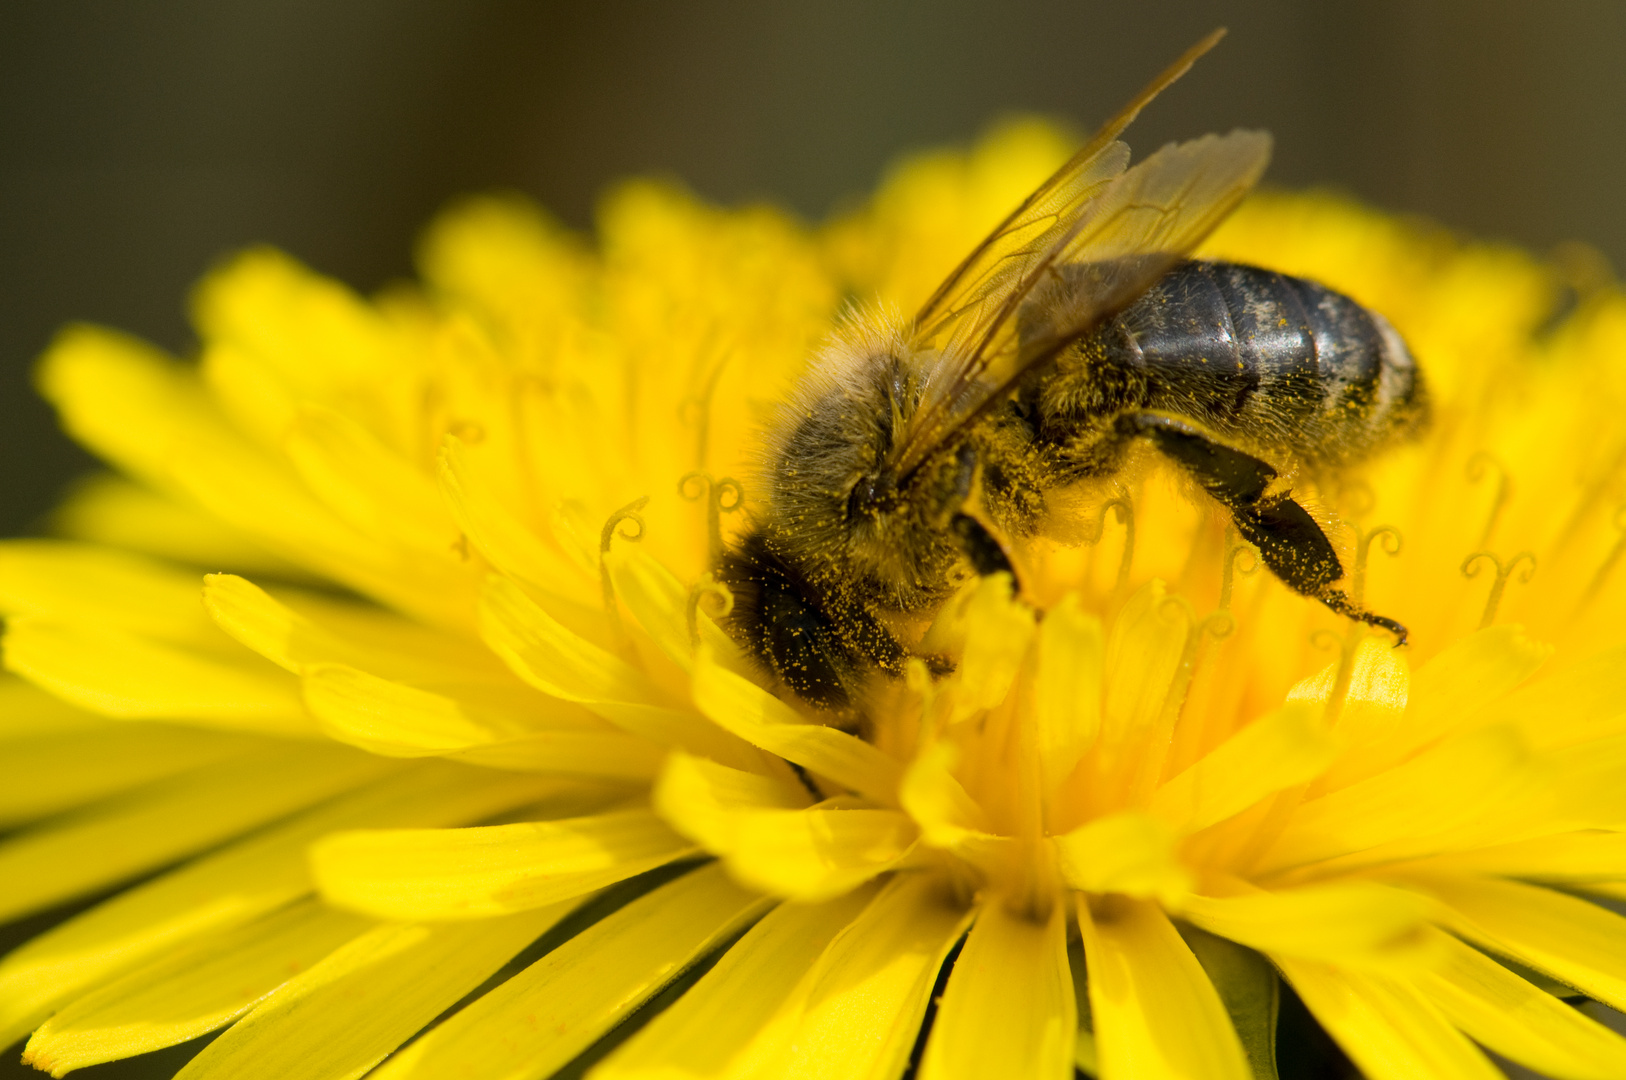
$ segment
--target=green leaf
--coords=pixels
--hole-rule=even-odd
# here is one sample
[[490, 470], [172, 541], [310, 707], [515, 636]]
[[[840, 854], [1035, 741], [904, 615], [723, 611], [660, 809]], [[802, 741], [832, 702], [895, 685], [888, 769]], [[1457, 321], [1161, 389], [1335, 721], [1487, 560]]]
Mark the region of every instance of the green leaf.
[[1182, 923], [1176, 923], [1180, 933], [1210, 978], [1231, 1018], [1249, 1061], [1255, 1080], [1278, 1080], [1275, 1040], [1279, 1005], [1280, 982], [1274, 969], [1261, 954], [1229, 940]]

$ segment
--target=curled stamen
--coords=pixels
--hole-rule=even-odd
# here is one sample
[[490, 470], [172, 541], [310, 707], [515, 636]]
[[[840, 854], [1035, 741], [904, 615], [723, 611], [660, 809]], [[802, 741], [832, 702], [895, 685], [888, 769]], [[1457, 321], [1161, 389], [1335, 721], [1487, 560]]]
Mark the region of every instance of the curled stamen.
[[701, 639], [699, 621], [702, 606], [708, 599], [712, 601], [706, 614], [715, 621], [726, 618], [734, 609], [734, 596], [727, 586], [715, 580], [711, 572], [706, 572], [691, 588], [686, 607], [687, 625], [691, 644], [698, 649]]
[[1494, 471], [1498, 479], [1494, 501], [1476, 547], [1482, 548], [1487, 545], [1511, 496], [1511, 476], [1501, 461], [1487, 452], [1481, 451], [1471, 456], [1466, 467], [1466, 476], [1469, 482], [1476, 484], [1483, 480], [1489, 472]]
[[1309, 639], [1312, 646], [1318, 648], [1336, 647], [1339, 651], [1339, 658], [1333, 685], [1327, 703], [1325, 717], [1329, 728], [1337, 723], [1347, 696], [1352, 677], [1355, 656], [1366, 634], [1361, 624], [1350, 624], [1350, 628], [1342, 635], [1323, 628], [1312, 632]]
[[1600, 592], [1614, 567], [1626, 553], [1626, 503], [1616, 509], [1614, 516], [1614, 524], [1620, 535], [1616, 542], [1597, 570], [1582, 599], [1583, 605]]
[[1114, 587], [1115, 593], [1121, 594], [1128, 580], [1134, 554], [1135, 538], [1135, 526], [1133, 504], [1128, 494], [1120, 490], [1119, 494], [1103, 504], [1092, 531], [1084, 537], [1087, 544], [1096, 544], [1103, 538], [1107, 514], [1115, 509], [1119, 521], [1125, 528], [1124, 546], [1118, 569]]
[[[1227, 524], [1224, 535], [1224, 547], [1222, 557], [1222, 575], [1218, 606], [1221, 611], [1228, 611], [1231, 603], [1235, 576], [1252, 576], [1259, 568], [1261, 563], [1258, 551], [1252, 544], [1243, 541], [1233, 525]], [[1244, 554], [1250, 559], [1247, 565], [1239, 565], [1238, 560]]]
[[696, 429], [696, 465], [703, 470], [707, 461], [709, 450], [709, 419], [712, 399], [727, 361], [726, 356], [715, 364], [699, 392], [685, 397], [678, 403], [678, 416], [681, 423]]
[[1221, 641], [1229, 637], [1236, 630], [1236, 620], [1229, 610], [1219, 609], [1204, 617], [1198, 629], [1200, 635], [1205, 635], [1213, 641]]
[[1476, 577], [1479, 571], [1479, 563], [1483, 560], [1489, 560], [1495, 571], [1495, 576], [1479, 626], [1482, 630], [1493, 623], [1507, 583], [1513, 572], [1522, 564], [1528, 564], [1520, 579], [1521, 583], [1528, 583], [1536, 572], [1537, 561], [1535, 555], [1528, 551], [1521, 551], [1505, 564], [1492, 552], [1481, 550], [1470, 554], [1461, 565], [1461, 574], [1470, 579]]
[[709, 473], [696, 471], [686, 474], [680, 479], [678, 489], [681, 496], [691, 502], [706, 500], [709, 549], [712, 561], [716, 562], [722, 554], [721, 515], [734, 512], [743, 505], [743, 486], [731, 476], [713, 480]]
[[[600, 547], [600, 570], [604, 607], [606, 613], [620, 632], [619, 610], [607, 558], [614, 538], [618, 536], [626, 540], [636, 542], [642, 539], [646, 527], [644, 519], [640, 512], [651, 498], [646, 495], [620, 508], [610, 515], [601, 530]], [[635, 527], [635, 531], [629, 532], [619, 527], [629, 523]]]
[[1356, 541], [1349, 593], [1351, 603], [1358, 608], [1364, 603], [1364, 593], [1369, 555], [1372, 542], [1379, 539], [1383, 551], [1392, 557], [1399, 555], [1403, 545], [1403, 535], [1394, 527], [1385, 525], [1366, 531], [1356, 526]]

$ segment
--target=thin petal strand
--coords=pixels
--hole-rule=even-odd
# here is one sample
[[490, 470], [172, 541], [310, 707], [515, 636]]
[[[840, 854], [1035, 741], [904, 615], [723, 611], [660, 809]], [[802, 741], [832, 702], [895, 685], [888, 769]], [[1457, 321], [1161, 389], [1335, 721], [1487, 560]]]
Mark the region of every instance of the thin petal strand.
[[1066, 910], [1058, 903], [1044, 923], [1009, 913], [997, 899], [983, 907], [953, 968], [920, 1067], [921, 1080], [978, 1080], [993, 1076], [1017, 1076], [1039, 1080], [1068, 1080], [1073, 1076], [1076, 1021], [1074, 992], [1066, 954]]
[[1081, 897], [1077, 909], [1089, 970], [1089, 995], [1102, 1080], [1251, 1080], [1252, 1074], [1239, 1039], [1222, 1002], [1204, 970], [1165, 915], [1152, 903], [1110, 896], [1097, 908]]
[[595, 1080], [628, 1080], [675, 1075], [736, 1078], [782, 1075], [779, 1069], [764, 1069], [764, 1065], [777, 1064], [786, 1051], [787, 1017], [794, 1019], [802, 1002], [799, 987], [829, 945], [861, 911], [877, 890], [872, 888], [855, 891], [829, 904], [781, 904], [748, 931], [699, 982], [595, 1070]]
[[473, 989], [571, 910], [573, 903], [567, 902], [523, 913], [473, 922], [381, 926], [350, 942], [279, 988], [183, 1068], [175, 1080], [283, 1080], [294, 1075], [306, 1080], [349, 1080], [362, 1074]]
[[13, 918], [89, 892], [162, 865], [377, 778], [390, 767], [378, 759], [332, 748], [296, 745], [271, 748], [158, 784], [9, 838], [0, 845], [0, 918]]
[[338, 906], [386, 919], [479, 919], [538, 907], [581, 895], [693, 853], [697, 849], [646, 808], [587, 816], [474, 828], [337, 833], [323, 838], [311, 848], [311, 869], [325, 899]]
[[68, 1004], [37, 1030], [25, 1049], [25, 1062], [58, 1076], [72, 1069], [149, 1052], [180, 1043], [224, 1026], [249, 1010], [260, 999], [372, 925], [369, 920], [306, 900], [242, 927], [199, 940]]
[[674, 978], [765, 912], [773, 902], [734, 886], [718, 866], [698, 869], [636, 900], [566, 942], [417, 1041], [378, 1071], [377, 1080], [477, 1076], [485, 1080], [534, 1080], [554, 1073]]
[[476, 821], [575, 787], [564, 782], [449, 765], [421, 765], [329, 803], [127, 891], [42, 933], [0, 961], [0, 1043], [10, 1043], [44, 1019], [58, 1004], [107, 979], [200, 936], [248, 922], [312, 892], [305, 851], [312, 841], [336, 829], [388, 826], [447, 826]]
[[1413, 979], [1413, 985], [1428, 996], [1456, 1026], [1477, 1042], [1544, 1075], [1567, 1080], [1613, 1080], [1626, 1075], [1626, 1039], [1559, 998], [1531, 984], [1502, 965], [1450, 935], [1435, 931], [1445, 962]]
[[1504, 1080], [1503, 1074], [1425, 998], [1400, 982], [1310, 961], [1277, 957], [1276, 962], [1315, 1017], [1324, 1025], [1370, 1080]]

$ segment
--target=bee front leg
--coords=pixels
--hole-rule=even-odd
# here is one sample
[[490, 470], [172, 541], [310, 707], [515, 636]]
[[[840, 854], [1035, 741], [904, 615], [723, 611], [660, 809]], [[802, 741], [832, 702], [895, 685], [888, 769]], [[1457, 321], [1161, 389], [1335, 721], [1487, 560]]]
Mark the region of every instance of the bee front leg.
[[1008, 555], [996, 537], [978, 519], [960, 511], [951, 518], [951, 527], [974, 571], [980, 576], [985, 577], [1001, 572], [1010, 573], [1015, 581], [1015, 571]]
[[1149, 413], [1131, 413], [1117, 419], [1119, 435], [1146, 437], [1162, 454], [1183, 467], [1204, 490], [1229, 509], [1238, 532], [1258, 549], [1264, 563], [1280, 581], [1301, 594], [1320, 600], [1336, 613], [1395, 633], [1398, 644], [1404, 644], [1408, 633], [1399, 622], [1360, 609], [1343, 591], [1333, 587], [1345, 574], [1336, 551], [1317, 521], [1288, 495], [1267, 495], [1269, 487], [1279, 473], [1261, 459], [1215, 440], [1191, 423], [1169, 416]]

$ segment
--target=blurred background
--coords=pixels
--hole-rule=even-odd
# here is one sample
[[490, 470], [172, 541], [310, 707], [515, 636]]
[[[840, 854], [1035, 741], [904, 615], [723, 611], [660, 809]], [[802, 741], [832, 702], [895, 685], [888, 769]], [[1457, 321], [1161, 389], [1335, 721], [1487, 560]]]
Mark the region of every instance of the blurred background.
[[1338, 3], [1280, 0], [885, 2], [830, 0], [815, 4], [621, 0], [585, 4], [491, 0], [154, 0], [133, 4], [71, 0], [2, 0], [0, 16], [0, 534], [33, 529], [64, 483], [91, 464], [65, 440], [27, 382], [32, 362], [61, 322], [84, 318], [124, 327], [177, 351], [190, 347], [183, 306], [189, 285], [221, 253], [265, 240], [365, 290], [407, 272], [416, 229], [451, 196], [476, 189], [519, 188], [585, 230], [600, 187], [625, 173], [669, 173], [723, 203], [771, 197], [814, 219], [870, 187], [887, 163], [906, 150], [968, 140], [1005, 113], [1039, 110], [1086, 128], [1107, 115], [1201, 33], [1223, 22], [1232, 36], [1136, 125], [1137, 147], [1239, 125], [1268, 127], [1278, 138], [1271, 183], [1335, 185], [1385, 207], [1431, 215], [1455, 229], [1543, 248], [1580, 238], [1626, 266], [1626, 5], [1614, 0], [1372, 0]]

